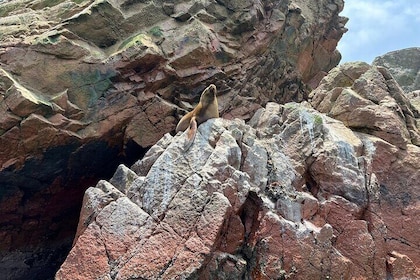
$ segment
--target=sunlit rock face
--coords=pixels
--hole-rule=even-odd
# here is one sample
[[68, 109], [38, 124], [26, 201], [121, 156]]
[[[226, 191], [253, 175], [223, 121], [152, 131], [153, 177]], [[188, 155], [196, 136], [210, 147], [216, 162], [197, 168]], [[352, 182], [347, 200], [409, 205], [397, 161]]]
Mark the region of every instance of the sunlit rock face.
[[305, 279], [384, 279], [391, 276], [399, 279], [403, 277], [418, 278], [418, 250], [412, 245], [419, 241], [416, 233], [419, 223], [415, 216], [419, 211], [416, 191], [420, 177], [419, 168], [420, 148], [408, 142], [403, 149], [367, 131], [363, 132], [354, 131], [343, 122], [332, 118], [313, 109], [309, 103], [288, 103], [284, 105], [269, 102], [265, 108], [260, 109], [246, 125], [242, 120], [211, 119], [199, 126], [196, 138], [190, 149], [185, 151], [186, 132], [172, 136], [167, 134], [130, 168], [120, 165], [110, 181], [102, 181], [86, 191], [74, 245], [66, 260], [56, 275], [56, 279], [272, 279], [282, 278]]
[[405, 94], [399, 85], [386, 68], [379, 66], [370, 66], [365, 63], [346, 63], [332, 70], [329, 74], [321, 83], [317, 89], [312, 92], [310, 97], [311, 103], [317, 110], [343, 122], [347, 126], [357, 131], [366, 132], [383, 139], [388, 142], [403, 149], [409, 144], [420, 145], [420, 139], [419, 129], [417, 121], [420, 115], [418, 108], [414, 104], [409, 97]]
[[268, 102], [302, 101], [325, 74], [338, 63], [340, 56], [335, 47], [345, 29], [346, 20], [338, 15], [343, 8], [343, 1], [210, 1], [162, 1], [6, 0], [0, 2], [0, 208], [0, 235], [2, 239], [0, 256], [1, 270], [13, 278], [45, 279], [52, 276], [71, 246], [84, 191], [100, 179], [110, 178], [120, 162], [130, 166], [166, 133], [173, 131], [179, 118], [196, 104], [202, 90], [212, 82], [218, 87], [220, 111], [224, 118], [250, 119], [256, 111]]
[[[346, 19], [339, 16], [344, 1], [77, 1], [0, 1], [0, 237], [0, 271], [10, 279], [70, 279], [174, 279], [275, 279], [349, 279], [353, 278], [384, 279], [419, 279], [419, 206], [418, 195], [419, 169], [419, 93], [414, 91], [405, 95], [393, 77], [397, 75], [381, 66], [353, 63], [334, 68], [341, 57], [334, 48], [345, 30]], [[170, 135], [179, 119], [197, 103], [201, 92], [210, 83], [217, 85], [221, 119], [211, 120], [201, 125], [193, 146], [187, 151], [183, 151], [185, 135]]]

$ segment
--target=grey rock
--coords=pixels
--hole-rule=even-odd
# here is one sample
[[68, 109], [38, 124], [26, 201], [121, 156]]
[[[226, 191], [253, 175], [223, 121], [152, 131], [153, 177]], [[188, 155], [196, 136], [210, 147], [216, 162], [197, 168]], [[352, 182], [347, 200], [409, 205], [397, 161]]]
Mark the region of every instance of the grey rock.
[[373, 65], [382, 66], [388, 69], [392, 75], [398, 83], [403, 89], [407, 93], [417, 90], [420, 90], [420, 47], [414, 47], [410, 48], [393, 51], [380, 56], [376, 57], [372, 63]]

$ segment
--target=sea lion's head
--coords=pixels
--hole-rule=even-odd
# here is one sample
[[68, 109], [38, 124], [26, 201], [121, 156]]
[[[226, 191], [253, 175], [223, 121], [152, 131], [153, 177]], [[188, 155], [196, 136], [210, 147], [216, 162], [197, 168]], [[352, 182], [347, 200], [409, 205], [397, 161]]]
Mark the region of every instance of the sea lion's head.
[[213, 102], [216, 100], [217, 90], [215, 85], [214, 84], [210, 84], [202, 93], [200, 98], [200, 102], [201, 102], [203, 106], [207, 105]]

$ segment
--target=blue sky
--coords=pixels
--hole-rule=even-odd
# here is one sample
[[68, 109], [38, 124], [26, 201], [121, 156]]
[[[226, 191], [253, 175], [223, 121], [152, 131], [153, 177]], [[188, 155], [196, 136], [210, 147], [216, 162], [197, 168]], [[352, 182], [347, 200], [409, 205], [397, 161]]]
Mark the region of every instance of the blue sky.
[[375, 57], [391, 51], [411, 47], [420, 47], [420, 0], [345, 0], [344, 10], [340, 15], [348, 17], [349, 20], [346, 26], [349, 30], [344, 34], [337, 47], [342, 55], [341, 63], [351, 61], [363, 61], [371, 63]]

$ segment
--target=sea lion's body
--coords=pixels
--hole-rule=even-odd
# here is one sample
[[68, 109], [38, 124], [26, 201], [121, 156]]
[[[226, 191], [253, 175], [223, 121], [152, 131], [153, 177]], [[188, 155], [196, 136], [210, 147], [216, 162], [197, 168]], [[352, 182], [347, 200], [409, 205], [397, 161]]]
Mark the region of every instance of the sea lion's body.
[[215, 84], [211, 84], [201, 93], [200, 101], [196, 107], [190, 112], [185, 115], [179, 122], [176, 128], [176, 132], [184, 131], [189, 127], [188, 136], [188, 144], [186, 148], [187, 150], [194, 140], [197, 128], [197, 126], [211, 118], [217, 118], [219, 117], [217, 97], [216, 96], [217, 92]]

